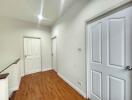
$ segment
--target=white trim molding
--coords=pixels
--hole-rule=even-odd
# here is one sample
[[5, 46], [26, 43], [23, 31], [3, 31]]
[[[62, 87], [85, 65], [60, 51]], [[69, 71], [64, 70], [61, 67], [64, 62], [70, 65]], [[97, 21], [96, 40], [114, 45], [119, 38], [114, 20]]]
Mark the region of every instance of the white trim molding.
[[19, 90], [18, 86], [14, 86], [14, 87], [9, 89], [9, 97], [11, 97], [14, 91], [15, 91]]
[[[43, 71], [43, 72], [51, 70], [54, 70], [51, 68], [46, 68], [41, 70]], [[42, 66], [42, 68], [43, 68], [43, 67]]]
[[61, 74], [59, 73], [57, 73], [59, 77], [60, 77], [69, 85], [74, 89], [81, 95], [85, 98], [87, 98], [86, 93], [85, 93], [80, 89], [67, 79]]
[[92, 17], [87, 20], [86, 19], [86, 24], [102, 16], [102, 15], [106, 15], [107, 13], [111, 13], [110, 12], [115, 10], [119, 8], [128, 4], [132, 3], [132, 0], [124, 0], [115, 5], [110, 8], [107, 9], [100, 13], [99, 13]]

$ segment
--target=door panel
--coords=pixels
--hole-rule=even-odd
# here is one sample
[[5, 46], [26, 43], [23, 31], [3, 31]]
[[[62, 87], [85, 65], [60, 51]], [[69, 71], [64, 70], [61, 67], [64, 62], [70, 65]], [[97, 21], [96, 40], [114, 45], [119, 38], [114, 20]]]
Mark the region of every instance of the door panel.
[[24, 55], [31, 55], [31, 40], [27, 38], [24, 38]]
[[92, 84], [92, 95], [94, 95], [97, 99], [98, 100], [102, 99], [101, 98], [101, 88], [102, 80], [102, 76], [101, 72], [93, 71], [91, 72], [92, 76], [92, 82], [91, 80]]
[[56, 59], [57, 55], [57, 47], [56, 49], [57, 45], [56, 42], [56, 38], [53, 38], [52, 41], [52, 64], [53, 68], [57, 73], [58, 68], [57, 70], [57, 57]]
[[[98, 23], [98, 24], [92, 27], [92, 41], [93, 39], [92, 44], [92, 49], [93, 47], [92, 52], [92, 58], [93, 62], [101, 63], [101, 50], [102, 48], [101, 47], [102, 43], [101, 45], [102, 41], [101, 43], [101, 37], [102, 33], [101, 35], [102, 29], [102, 23]], [[94, 42], [94, 40], [95, 40], [95, 41]]]
[[40, 39], [32, 38], [24, 38], [24, 49], [25, 63], [25, 74], [30, 74], [34, 73], [42, 71], [41, 70], [41, 44]]
[[125, 80], [111, 76], [109, 76], [108, 83], [109, 83], [108, 86], [108, 100], [125, 100], [125, 94], [124, 96], [125, 92]]
[[109, 35], [108, 40], [109, 38], [109, 45], [108, 47], [109, 53], [108, 57], [109, 55], [109, 65], [115, 65], [113, 66], [123, 67], [125, 62], [125, 18], [118, 18], [114, 19], [115, 18], [109, 20], [109, 22], [108, 31], [109, 29], [108, 35], [109, 33], [108, 37]]
[[88, 89], [91, 100], [132, 100], [132, 95], [131, 97], [132, 89], [132, 85], [131, 87], [132, 81], [132, 73], [130, 70], [126, 70], [126, 66], [132, 66], [132, 27], [131, 29], [132, 23], [132, 14], [129, 12], [132, 12], [132, 7], [130, 7], [123, 10], [113, 14], [94, 22], [87, 25], [87, 39], [89, 39], [90, 40], [86, 43], [88, 44], [87, 49], [87, 57], [88, 61], [87, 66], [91, 73], [88, 81], [92, 82], [91, 83], [90, 86], [90, 90]]

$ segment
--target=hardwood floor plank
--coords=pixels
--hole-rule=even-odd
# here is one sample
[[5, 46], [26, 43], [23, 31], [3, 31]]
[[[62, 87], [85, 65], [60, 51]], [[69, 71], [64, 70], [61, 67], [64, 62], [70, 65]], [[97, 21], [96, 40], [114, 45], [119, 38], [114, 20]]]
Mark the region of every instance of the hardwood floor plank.
[[51, 71], [44, 72], [40, 72], [35, 74], [28, 75], [22, 78], [21, 84], [20, 86], [20, 90], [16, 92], [14, 99], [15, 100], [87, 100], [84, 98], [77, 92], [65, 82], [55, 73], [57, 72], [55, 72], [51, 70]]

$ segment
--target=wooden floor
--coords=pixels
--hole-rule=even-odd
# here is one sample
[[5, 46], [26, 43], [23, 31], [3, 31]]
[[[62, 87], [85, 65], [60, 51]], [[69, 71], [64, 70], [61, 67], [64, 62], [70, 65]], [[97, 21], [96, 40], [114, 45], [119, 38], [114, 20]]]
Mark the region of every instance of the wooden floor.
[[54, 71], [46, 71], [48, 72], [38, 73], [34, 74], [23, 77], [21, 81], [20, 90], [16, 92], [15, 96], [14, 97], [13, 96], [14, 100], [86, 100], [67, 84], [60, 78], [58, 76]]

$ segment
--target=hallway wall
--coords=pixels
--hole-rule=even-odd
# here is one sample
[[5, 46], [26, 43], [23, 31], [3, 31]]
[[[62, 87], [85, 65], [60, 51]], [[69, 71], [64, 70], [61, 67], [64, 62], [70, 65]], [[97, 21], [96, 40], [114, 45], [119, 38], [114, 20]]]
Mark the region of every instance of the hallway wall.
[[62, 76], [76, 88], [82, 95], [86, 96], [86, 75], [85, 56], [85, 22], [92, 17], [107, 10], [108, 9], [110, 9], [115, 6], [122, 3], [122, 2], [131, 1], [129, 0], [82, 0], [78, 1], [74, 4], [72, 6], [63, 16], [59, 19], [53, 27], [52, 30], [52, 36], [57, 36], [57, 55], [58, 73]]
[[8, 63], [13, 61], [18, 58], [21, 58], [21, 74], [23, 75], [24, 70], [23, 59], [23, 37], [25, 36], [36, 37], [40, 37], [42, 40], [42, 64], [43, 70], [51, 68], [51, 35], [50, 33], [51, 31], [49, 27], [37, 25], [37, 24], [25, 22], [20, 20], [12, 19], [13, 18], [0, 17], [0, 69], [3, 69]]

